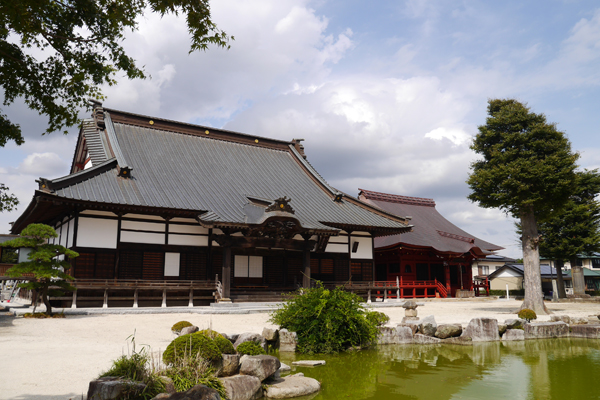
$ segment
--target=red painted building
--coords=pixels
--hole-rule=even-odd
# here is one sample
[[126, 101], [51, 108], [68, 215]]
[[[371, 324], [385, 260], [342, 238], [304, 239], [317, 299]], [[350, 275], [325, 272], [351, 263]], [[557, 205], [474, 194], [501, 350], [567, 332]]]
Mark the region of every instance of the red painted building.
[[372, 204], [390, 213], [411, 217], [412, 232], [376, 238], [374, 242], [375, 252], [375, 281], [394, 281], [399, 280], [405, 283], [423, 281], [438, 281], [447, 289], [448, 295], [454, 296], [457, 289], [470, 290], [472, 283], [471, 263], [474, 259], [484, 258], [501, 247], [474, 237], [451, 223], [436, 210], [434, 199], [401, 196], [359, 189], [359, 199]]

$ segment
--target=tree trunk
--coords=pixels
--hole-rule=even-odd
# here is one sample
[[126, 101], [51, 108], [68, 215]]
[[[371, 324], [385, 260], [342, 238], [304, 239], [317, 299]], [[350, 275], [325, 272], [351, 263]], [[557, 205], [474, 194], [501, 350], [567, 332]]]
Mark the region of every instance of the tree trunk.
[[50, 316], [52, 316], [52, 309], [48, 296], [48, 286], [45, 286], [42, 291], [41, 294], [42, 300], [46, 307], [46, 314]]
[[525, 289], [524, 301], [521, 306], [521, 309], [527, 308], [532, 310], [537, 314], [545, 315], [549, 313], [544, 303], [541, 281], [541, 275], [538, 244], [539, 238], [533, 207], [529, 207], [521, 211], [520, 216], [523, 236], [522, 241], [524, 272], [524, 291]]
[[564, 266], [564, 261], [562, 260], [557, 260], [555, 265], [556, 265], [557, 278], [558, 298], [566, 298], [566, 293], [564, 285], [564, 281], [562, 273], [562, 269]]
[[583, 272], [583, 267], [577, 265], [577, 257], [573, 257], [570, 259], [571, 267], [571, 271], [573, 287], [573, 291], [574, 295], [585, 295], [585, 280]]

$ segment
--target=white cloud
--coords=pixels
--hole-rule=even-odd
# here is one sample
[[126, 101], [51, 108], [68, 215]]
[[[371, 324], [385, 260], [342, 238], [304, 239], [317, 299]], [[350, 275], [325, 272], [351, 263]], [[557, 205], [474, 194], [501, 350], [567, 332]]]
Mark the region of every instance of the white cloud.
[[47, 152], [45, 153], [33, 153], [27, 156], [23, 162], [18, 166], [18, 171], [24, 174], [31, 175], [36, 175], [55, 176], [55, 174], [64, 171], [67, 165], [66, 160], [62, 159], [58, 154]]

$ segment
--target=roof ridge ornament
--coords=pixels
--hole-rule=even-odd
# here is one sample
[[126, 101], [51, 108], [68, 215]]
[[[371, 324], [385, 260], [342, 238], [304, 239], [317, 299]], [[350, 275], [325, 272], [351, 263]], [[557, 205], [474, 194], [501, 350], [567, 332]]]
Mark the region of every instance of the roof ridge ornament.
[[291, 214], [295, 214], [295, 210], [288, 203], [292, 200], [286, 196], [277, 199], [269, 206], [265, 209], [265, 212], [273, 212], [277, 211], [282, 212], [286, 212]]

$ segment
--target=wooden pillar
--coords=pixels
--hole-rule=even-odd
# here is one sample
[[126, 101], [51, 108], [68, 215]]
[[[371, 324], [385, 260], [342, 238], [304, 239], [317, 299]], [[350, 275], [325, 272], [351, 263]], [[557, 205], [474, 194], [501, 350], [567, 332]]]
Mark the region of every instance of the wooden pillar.
[[310, 250], [311, 249], [305, 248], [303, 252], [303, 288], [310, 288], [311, 272], [311, 261]]
[[223, 250], [223, 267], [222, 276], [223, 296], [223, 300], [228, 301], [230, 297], [230, 290], [231, 270], [232, 258], [231, 249], [231, 245], [225, 245], [227, 246], [222, 246]]

